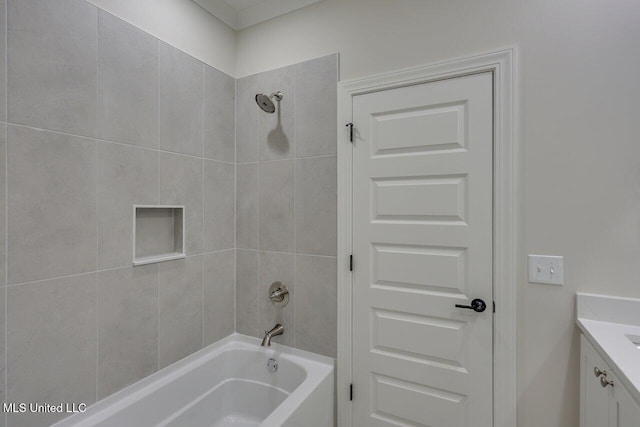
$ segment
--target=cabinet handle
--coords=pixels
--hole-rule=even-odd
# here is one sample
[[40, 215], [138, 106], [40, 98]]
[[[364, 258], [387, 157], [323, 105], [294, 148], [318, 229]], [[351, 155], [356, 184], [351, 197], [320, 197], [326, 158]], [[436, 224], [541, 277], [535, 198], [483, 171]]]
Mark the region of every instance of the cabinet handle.
[[606, 377], [607, 373], [606, 371], [601, 371], [598, 367], [594, 367], [594, 371], [593, 371], [595, 376], [597, 377], [604, 376]]
[[604, 388], [610, 385], [611, 386], [613, 387], [614, 385], [613, 381], [611, 381], [607, 380], [603, 375], [601, 378], [600, 376], [600, 383], [603, 388]]

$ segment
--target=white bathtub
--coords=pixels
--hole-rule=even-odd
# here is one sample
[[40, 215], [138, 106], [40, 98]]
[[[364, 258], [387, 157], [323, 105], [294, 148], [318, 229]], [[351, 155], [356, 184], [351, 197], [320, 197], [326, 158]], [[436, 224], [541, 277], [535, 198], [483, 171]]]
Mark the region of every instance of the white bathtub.
[[[76, 426], [127, 427], [165, 426], [170, 427], [274, 426], [301, 427], [332, 427], [334, 423], [334, 374], [333, 359], [276, 344], [268, 348], [260, 348], [260, 339], [234, 334], [89, 407], [85, 413], [77, 414], [54, 425], [58, 427]], [[278, 361], [278, 370], [271, 374], [266, 366], [270, 357]]]

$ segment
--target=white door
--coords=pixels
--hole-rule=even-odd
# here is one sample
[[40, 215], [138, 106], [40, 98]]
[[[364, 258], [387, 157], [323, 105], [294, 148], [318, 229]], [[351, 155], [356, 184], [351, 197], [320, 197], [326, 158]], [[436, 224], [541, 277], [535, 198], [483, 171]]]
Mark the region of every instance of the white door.
[[[491, 427], [493, 402], [492, 264], [493, 148], [492, 73], [485, 73], [354, 96], [353, 119], [355, 132], [353, 175], [353, 391], [353, 426]], [[488, 308], [481, 312], [454, 306], [468, 305], [476, 298], [485, 301]]]

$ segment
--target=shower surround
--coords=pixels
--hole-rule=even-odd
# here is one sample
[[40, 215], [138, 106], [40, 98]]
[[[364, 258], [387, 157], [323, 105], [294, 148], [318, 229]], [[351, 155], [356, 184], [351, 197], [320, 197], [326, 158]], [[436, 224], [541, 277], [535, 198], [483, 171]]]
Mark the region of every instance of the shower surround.
[[[238, 80], [232, 78], [82, 0], [0, 0], [0, 312], [0, 402], [77, 403], [91, 404], [236, 331], [256, 336], [283, 319], [288, 331], [276, 341], [335, 357], [335, 126], [337, 55]], [[132, 268], [132, 205], [185, 205], [187, 258]], [[0, 426], [45, 426], [65, 416], [58, 414], [1, 414]], [[270, 305], [265, 293], [271, 281], [286, 281], [293, 298], [281, 314]], [[254, 100], [256, 92], [284, 91], [280, 117], [259, 112]]]
[[[336, 253], [337, 239], [336, 206], [337, 200], [336, 141], [338, 56], [332, 55], [298, 64], [237, 79], [236, 104], [236, 149], [237, 155], [236, 178], [236, 331], [260, 338], [277, 323], [285, 325], [284, 335], [273, 338], [276, 342], [332, 357], [336, 357]], [[276, 308], [268, 299], [268, 287], [275, 281], [284, 282], [291, 293], [291, 300], [285, 308]], [[255, 95], [259, 93], [270, 94], [281, 90], [283, 96], [272, 115], [257, 107]]]

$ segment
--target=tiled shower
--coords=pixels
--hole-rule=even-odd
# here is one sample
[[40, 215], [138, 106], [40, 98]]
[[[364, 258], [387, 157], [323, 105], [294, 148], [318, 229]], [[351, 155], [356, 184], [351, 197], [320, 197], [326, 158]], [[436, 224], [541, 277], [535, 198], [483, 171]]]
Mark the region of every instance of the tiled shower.
[[[236, 331], [257, 337], [279, 321], [285, 323], [286, 333], [273, 341], [336, 357], [336, 107], [337, 55], [333, 55], [236, 80], [82, 0], [0, 0], [0, 24], [0, 84], [0, 279], [5, 287], [0, 294], [0, 385], [2, 402], [95, 402]], [[184, 205], [186, 221], [185, 259], [132, 267], [132, 205]], [[12, 414], [0, 418], [0, 426], [45, 426], [61, 417], [56, 414]], [[293, 297], [283, 311], [270, 305], [266, 291], [273, 281], [285, 281]], [[285, 94], [275, 114], [269, 115], [258, 109], [253, 98], [257, 92], [270, 93], [279, 90]]]
[[[333, 55], [299, 64], [242, 78], [237, 81], [236, 138], [237, 150], [236, 183], [237, 187], [236, 206], [236, 330], [241, 333], [260, 337], [278, 322], [285, 324], [285, 334], [274, 341], [332, 357], [336, 356], [336, 149], [336, 106], [337, 56]], [[269, 286], [275, 281], [285, 282], [293, 295], [292, 301], [282, 309], [274, 307], [267, 298]], [[259, 92], [270, 93], [280, 89], [285, 94], [274, 114], [268, 114], [257, 108], [252, 95]]]

